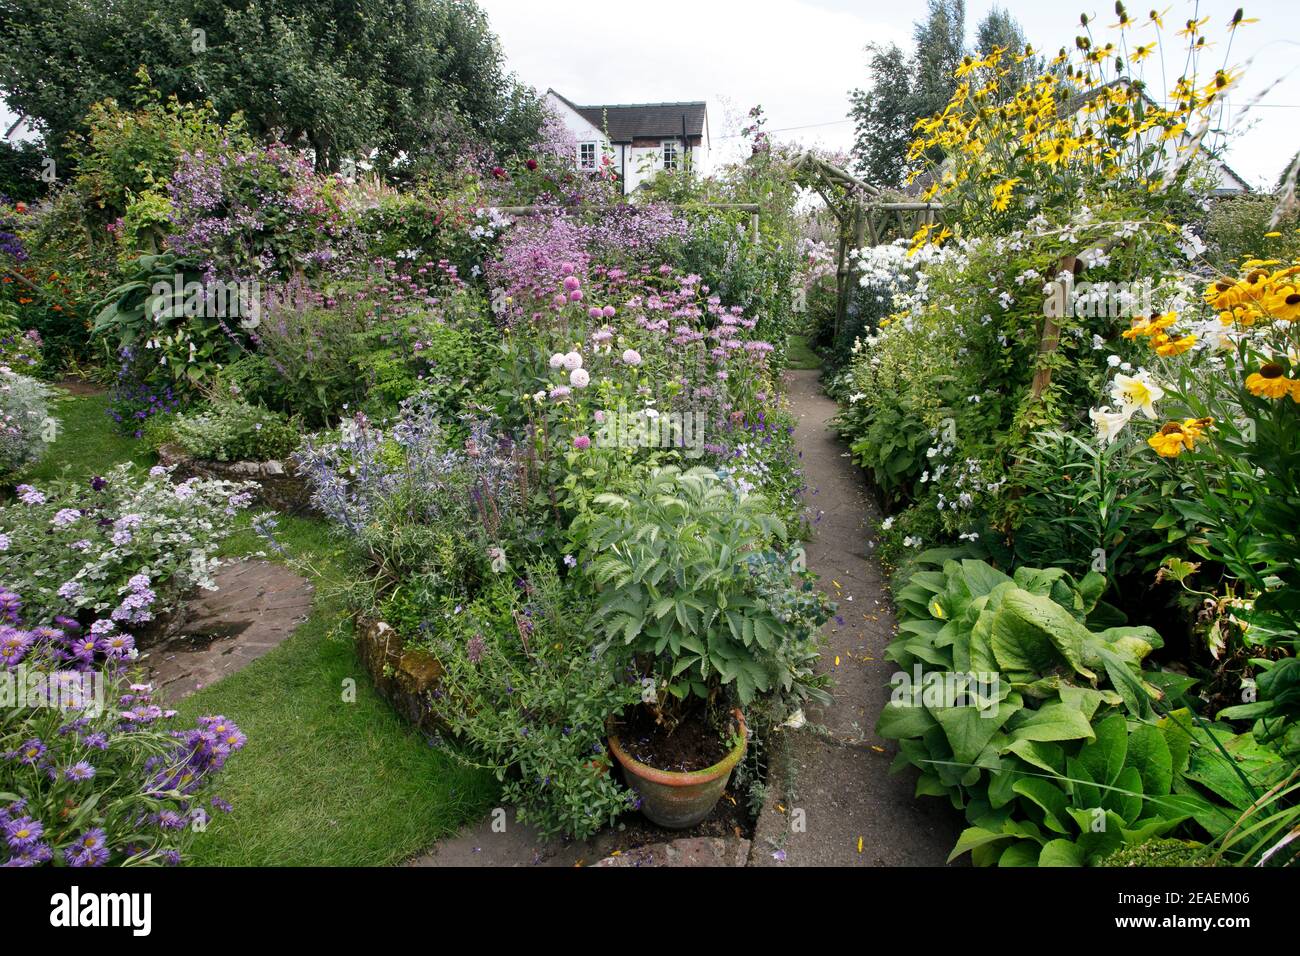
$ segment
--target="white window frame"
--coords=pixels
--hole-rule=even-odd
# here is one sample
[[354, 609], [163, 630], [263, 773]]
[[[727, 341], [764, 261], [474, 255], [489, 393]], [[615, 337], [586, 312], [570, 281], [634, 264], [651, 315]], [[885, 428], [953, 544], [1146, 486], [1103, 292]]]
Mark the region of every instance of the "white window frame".
[[[598, 167], [598, 160], [599, 144], [594, 141], [583, 142], [578, 144], [578, 168], [583, 171], [595, 171]], [[591, 159], [589, 165], [584, 159], [584, 154], [589, 148]]]
[[[675, 139], [661, 140], [660, 157], [662, 169], [675, 172], [681, 168], [682, 154], [680, 143]], [[672, 156], [671, 165], [669, 159], [670, 151]]]

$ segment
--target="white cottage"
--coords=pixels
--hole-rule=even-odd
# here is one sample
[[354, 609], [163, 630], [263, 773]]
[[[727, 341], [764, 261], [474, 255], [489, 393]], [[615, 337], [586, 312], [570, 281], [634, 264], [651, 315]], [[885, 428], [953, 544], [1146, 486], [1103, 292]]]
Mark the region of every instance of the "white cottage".
[[686, 169], [700, 176], [707, 171], [710, 141], [706, 104], [701, 102], [579, 106], [553, 90], [548, 90], [546, 99], [576, 138], [575, 167], [580, 170], [595, 172], [605, 152], [609, 154], [625, 195], [630, 194], [660, 171]]

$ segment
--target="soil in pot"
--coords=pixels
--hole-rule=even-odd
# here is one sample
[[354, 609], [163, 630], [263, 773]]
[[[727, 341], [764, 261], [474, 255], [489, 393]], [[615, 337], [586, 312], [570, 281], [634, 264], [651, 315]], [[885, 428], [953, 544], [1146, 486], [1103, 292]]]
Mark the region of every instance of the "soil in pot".
[[625, 752], [634, 759], [656, 769], [673, 772], [691, 772], [708, 769], [727, 757], [730, 749], [718, 728], [708, 718], [704, 707], [697, 707], [684, 718], [671, 734], [667, 734], [655, 721], [651, 712], [646, 707], [637, 707], [626, 715], [618, 731], [619, 741]]

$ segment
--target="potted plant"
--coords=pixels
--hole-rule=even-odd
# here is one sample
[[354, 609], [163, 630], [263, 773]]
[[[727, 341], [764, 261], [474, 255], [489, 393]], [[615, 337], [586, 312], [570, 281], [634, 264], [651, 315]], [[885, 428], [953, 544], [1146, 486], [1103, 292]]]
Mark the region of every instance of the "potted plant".
[[594, 509], [574, 523], [589, 558], [589, 573], [599, 589], [594, 620], [608, 646], [625, 648], [642, 684], [641, 702], [611, 728], [610, 749], [650, 820], [673, 829], [693, 826], [709, 815], [742, 757], [754, 720], [743, 712], [757, 707], [768, 721], [810, 698], [826, 699], [823, 679], [814, 675], [815, 633], [832, 611], [824, 597], [812, 587], [794, 557], [773, 549], [785, 542], [786, 529], [761, 496], [743, 492], [709, 468], [656, 468], [631, 495], [602, 494], [593, 500]]

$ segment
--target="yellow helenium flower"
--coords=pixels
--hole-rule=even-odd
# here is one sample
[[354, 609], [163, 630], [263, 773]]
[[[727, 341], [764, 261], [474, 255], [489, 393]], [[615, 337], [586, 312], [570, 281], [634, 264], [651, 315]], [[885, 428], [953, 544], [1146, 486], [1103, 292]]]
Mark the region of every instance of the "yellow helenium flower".
[[1195, 345], [1197, 338], [1194, 334], [1189, 334], [1178, 339], [1173, 339], [1160, 332], [1158, 339], [1152, 339], [1152, 345], [1158, 355], [1162, 357], [1172, 357], [1183, 353], [1189, 350]]
[[1212, 424], [1212, 419], [1187, 419], [1182, 422], [1169, 422], [1147, 440], [1148, 445], [1154, 449], [1161, 457], [1176, 458], [1185, 450], [1192, 450], [1197, 440], [1203, 437], [1204, 430]]
[[1246, 388], [1252, 395], [1276, 400], [1290, 395], [1295, 401], [1300, 402], [1300, 394], [1297, 390], [1300, 383], [1286, 375], [1282, 365], [1275, 363], [1266, 363], [1256, 372], [1246, 378]]

